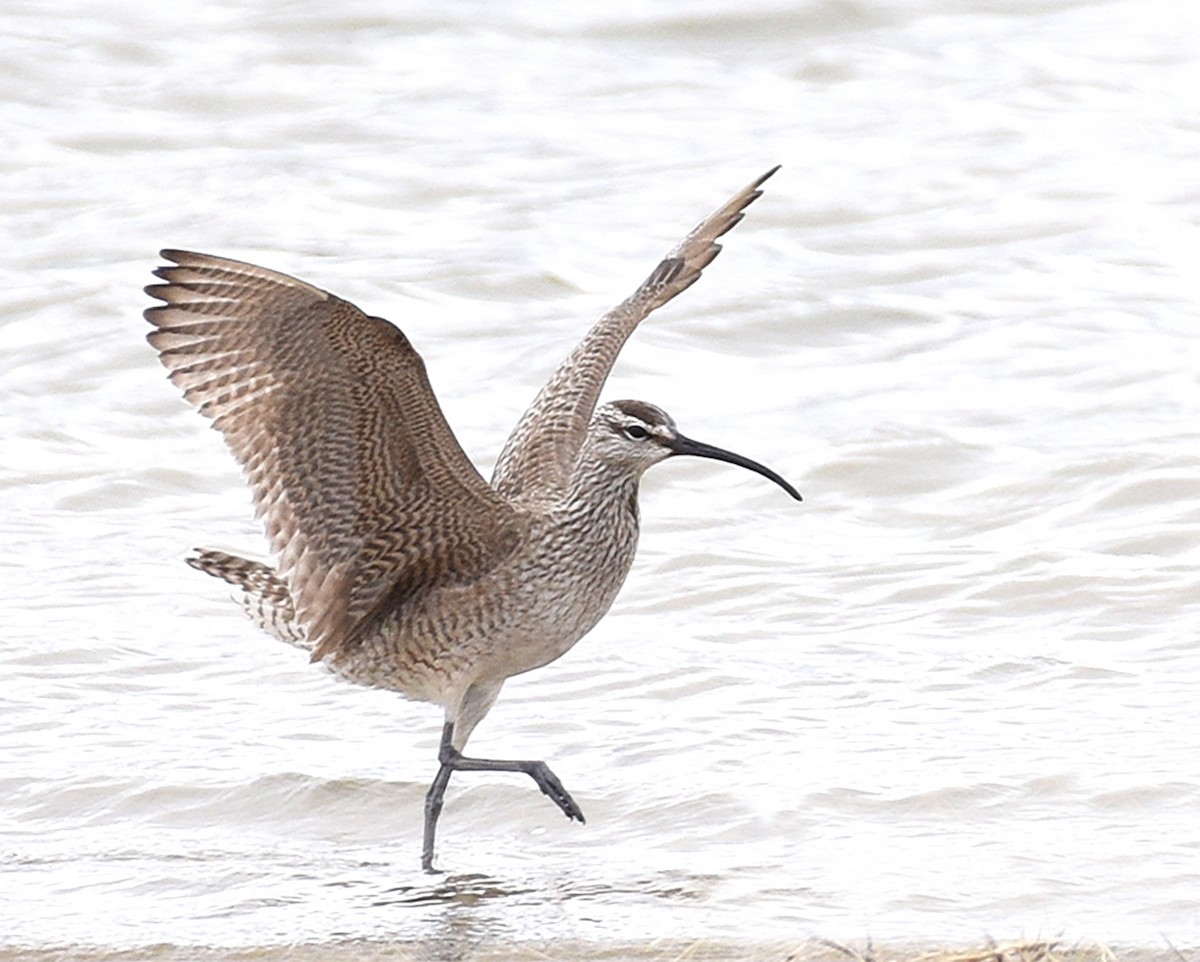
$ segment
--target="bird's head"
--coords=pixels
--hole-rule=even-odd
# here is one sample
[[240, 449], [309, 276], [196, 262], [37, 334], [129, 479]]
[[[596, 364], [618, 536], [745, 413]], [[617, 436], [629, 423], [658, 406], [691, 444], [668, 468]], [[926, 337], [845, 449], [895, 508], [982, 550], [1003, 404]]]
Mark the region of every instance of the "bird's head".
[[620, 400], [603, 405], [595, 412], [590, 433], [591, 448], [594, 456], [606, 463], [638, 476], [652, 465], [673, 456], [688, 455], [723, 461], [749, 469], [776, 483], [798, 501], [801, 497], [794, 487], [772, 470], [744, 456], [688, 438], [679, 432], [672, 418], [663, 410], [651, 404], [635, 400]]

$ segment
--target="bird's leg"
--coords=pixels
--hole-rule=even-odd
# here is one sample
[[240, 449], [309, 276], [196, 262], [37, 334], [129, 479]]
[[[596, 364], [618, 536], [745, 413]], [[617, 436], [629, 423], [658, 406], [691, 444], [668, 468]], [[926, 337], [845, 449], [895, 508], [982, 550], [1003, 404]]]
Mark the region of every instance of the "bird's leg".
[[542, 792], [548, 796], [569, 819], [586, 822], [581, 809], [544, 761], [482, 759], [463, 756], [453, 745], [453, 722], [447, 722], [444, 726], [439, 752], [440, 767], [426, 796], [425, 805], [424, 845], [422, 856], [422, 869], [427, 872], [433, 872], [432, 864], [437, 820], [441, 813], [445, 791], [453, 771], [501, 771], [522, 772], [530, 776]]
[[454, 751], [452, 743], [453, 733], [453, 722], [445, 722], [439, 752], [440, 767], [426, 795], [422, 860], [422, 870], [427, 873], [434, 873], [433, 861], [436, 827], [443, 805], [445, 791], [454, 768], [449, 762], [450, 753]]

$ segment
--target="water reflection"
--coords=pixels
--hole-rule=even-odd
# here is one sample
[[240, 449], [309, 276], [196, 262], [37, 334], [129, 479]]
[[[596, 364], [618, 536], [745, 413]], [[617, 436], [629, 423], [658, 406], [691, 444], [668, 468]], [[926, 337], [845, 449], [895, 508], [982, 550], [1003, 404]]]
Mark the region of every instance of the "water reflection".
[[[697, 2], [661, 17], [648, 5], [493, 4], [380, 6], [361, 17], [328, 5], [290, 5], [276, 18], [214, 14], [189, 31], [166, 4], [33, 3], [0, 13], [1, 89], [15, 135], [0, 193], [13, 243], [0, 265], [2, 668], [6, 742], [0, 757], [0, 938], [27, 945], [247, 947], [394, 939], [434, 958], [466, 958], [474, 944], [693, 934], [736, 941], [753, 932], [931, 940], [1044, 930], [1147, 943], [1194, 928], [1200, 754], [1194, 717], [1200, 560], [1194, 174], [1195, 32], [1182, 29], [1174, 0], [972, 5], [884, 0], [865, 20], [861, 4], [746, 4], [733, 19]], [[163, 245], [207, 248], [289, 269], [399, 322], [420, 346], [449, 417], [470, 451], [491, 457], [564, 348], [723, 190], [782, 160], [769, 206], [732, 236], [711, 277], [633, 338], [613, 390], [660, 401], [698, 434], [778, 458], [807, 496], [801, 517], [779, 515], [757, 488], [697, 465], [647, 478], [642, 555], [615, 613], [561, 663], [511, 684], [480, 738], [551, 760], [590, 816], [578, 832], [502, 779], [454, 787], [451, 877], [418, 877], [421, 804], [436, 754], [437, 712], [332, 682], [259, 635], [179, 560], [196, 542], [243, 550], [259, 543], [241, 479], [219, 442], [178, 399], [143, 340], [141, 288]]]

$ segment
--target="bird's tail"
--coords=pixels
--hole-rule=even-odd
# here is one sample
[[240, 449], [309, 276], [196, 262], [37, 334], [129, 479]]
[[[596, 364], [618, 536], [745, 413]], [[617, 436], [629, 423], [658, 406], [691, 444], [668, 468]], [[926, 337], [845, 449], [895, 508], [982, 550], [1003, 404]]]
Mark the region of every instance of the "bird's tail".
[[286, 584], [274, 569], [267, 565], [211, 549], [196, 549], [195, 556], [186, 558], [187, 563], [196, 569], [226, 581], [240, 590], [240, 601], [248, 617], [267, 633], [283, 641], [306, 649], [310, 648], [304, 628], [296, 619], [294, 605]]

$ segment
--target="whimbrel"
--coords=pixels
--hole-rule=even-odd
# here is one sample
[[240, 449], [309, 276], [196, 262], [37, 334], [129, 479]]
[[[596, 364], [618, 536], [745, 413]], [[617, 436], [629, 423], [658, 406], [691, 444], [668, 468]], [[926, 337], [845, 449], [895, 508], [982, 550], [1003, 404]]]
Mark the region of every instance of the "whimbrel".
[[220, 257], [168, 249], [147, 294], [165, 303], [144, 311], [155, 330], [147, 336], [185, 397], [221, 431], [248, 479], [275, 561], [274, 567], [206, 549], [188, 563], [241, 589], [246, 611], [267, 631], [303, 647], [339, 676], [444, 707], [438, 772], [426, 795], [422, 867], [432, 872], [436, 826], [453, 771], [524, 771], [569, 819], [585, 820], [579, 807], [544, 761], [477, 759], [462, 754], [466, 741], [494, 703], [506, 679], [550, 663], [571, 648], [609, 610], [631, 566], [639, 533], [638, 484], [645, 469], [671, 456], [690, 455], [736, 464], [770, 479], [799, 501], [798, 491], [771, 469], [740, 455], [687, 438], [663, 410], [641, 401], [623, 400], [597, 407], [599, 394], [624, 343], [643, 318], [693, 284], [721, 249], [717, 239], [738, 223], [776, 167], [733, 196], [668, 254], [633, 295], [600, 319], [552, 375], [507, 440], [489, 485], [472, 465], [445, 420], [418, 354], [398, 328], [317, 287], [275, 271]]

